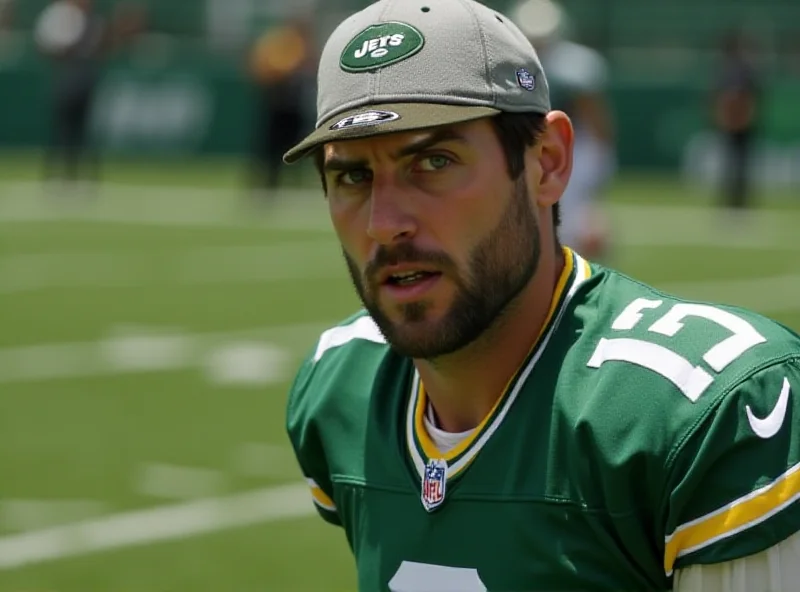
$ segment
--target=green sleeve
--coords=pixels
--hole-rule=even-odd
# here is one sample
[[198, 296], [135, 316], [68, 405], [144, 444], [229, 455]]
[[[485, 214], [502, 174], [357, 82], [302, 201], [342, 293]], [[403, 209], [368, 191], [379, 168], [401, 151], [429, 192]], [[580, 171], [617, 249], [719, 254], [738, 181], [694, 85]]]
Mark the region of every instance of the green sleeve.
[[318, 513], [328, 522], [341, 527], [341, 522], [336, 509], [335, 498], [327, 462], [316, 423], [316, 418], [320, 413], [319, 393], [313, 387], [314, 382], [315, 362], [313, 356], [309, 356], [300, 368], [290, 390], [287, 408], [287, 431], [302, 472], [310, 488], [312, 500]]
[[665, 519], [664, 566], [666, 573], [691, 565], [725, 562], [760, 552], [780, 542], [800, 530], [800, 422], [800, 358], [796, 353], [770, 363], [734, 382], [697, 421], [668, 462], [667, 487], [662, 514]]

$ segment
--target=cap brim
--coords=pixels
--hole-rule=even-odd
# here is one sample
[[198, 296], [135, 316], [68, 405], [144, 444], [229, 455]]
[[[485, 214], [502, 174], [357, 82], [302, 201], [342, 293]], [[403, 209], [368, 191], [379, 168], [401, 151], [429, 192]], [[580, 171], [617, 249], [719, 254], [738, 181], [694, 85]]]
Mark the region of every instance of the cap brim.
[[[491, 107], [429, 103], [392, 103], [368, 105], [340, 113], [326, 121], [299, 143], [284, 154], [283, 160], [290, 164], [302, 158], [324, 143], [369, 137], [391, 133], [415, 130], [464, 122], [496, 115], [502, 111]], [[370, 115], [375, 113], [388, 114], [374, 120]], [[360, 116], [361, 120], [352, 121]]]

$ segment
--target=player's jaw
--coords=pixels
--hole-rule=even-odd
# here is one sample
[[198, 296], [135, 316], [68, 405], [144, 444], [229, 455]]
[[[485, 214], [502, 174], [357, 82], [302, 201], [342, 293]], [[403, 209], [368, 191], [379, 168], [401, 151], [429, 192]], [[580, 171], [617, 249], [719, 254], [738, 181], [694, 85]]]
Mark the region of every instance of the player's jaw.
[[443, 252], [422, 251], [411, 242], [389, 247], [382, 246], [363, 271], [346, 252], [345, 257], [355, 287], [364, 305], [391, 346], [400, 354], [419, 359], [432, 359], [458, 351], [474, 341], [496, 322], [510, 303], [522, 292], [536, 272], [540, 255], [539, 232], [536, 217], [528, 201], [526, 184], [521, 180], [515, 184], [514, 192], [499, 222], [470, 252], [465, 265], [459, 267], [452, 257]]

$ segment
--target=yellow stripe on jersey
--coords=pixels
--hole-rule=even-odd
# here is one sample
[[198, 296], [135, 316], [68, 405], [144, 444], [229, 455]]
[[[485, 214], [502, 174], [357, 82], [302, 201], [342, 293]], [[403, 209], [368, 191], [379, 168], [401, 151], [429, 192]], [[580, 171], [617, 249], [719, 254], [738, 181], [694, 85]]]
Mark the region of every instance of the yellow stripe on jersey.
[[315, 504], [324, 509], [330, 512], [336, 512], [336, 506], [332, 499], [322, 490], [314, 480], [309, 478], [307, 481], [311, 490], [312, 498]]
[[665, 574], [670, 575], [677, 558], [702, 549], [714, 543], [744, 531], [770, 518], [800, 498], [800, 463], [795, 465], [771, 483], [713, 512], [679, 526], [675, 529], [674, 533], [666, 537], [664, 564]]
[[[429, 458], [443, 459], [449, 462], [460, 455], [471, 446], [482, 433], [488, 421], [495, 413], [501, 402], [505, 401], [511, 386], [522, 368], [527, 363], [531, 353], [535, 350], [554, 316], [567, 287], [567, 283], [573, 272], [576, 257], [568, 247], [562, 247], [565, 260], [565, 265], [558, 279], [547, 316], [534, 343], [530, 349], [522, 365], [514, 374], [505, 387], [502, 394], [497, 400], [488, 414], [470, 436], [445, 454], [440, 452], [428, 434], [423, 421], [425, 411], [427, 407], [427, 398], [421, 379], [416, 397], [414, 427], [418, 439], [425, 455]], [[590, 269], [586, 263], [586, 278], [590, 276]]]

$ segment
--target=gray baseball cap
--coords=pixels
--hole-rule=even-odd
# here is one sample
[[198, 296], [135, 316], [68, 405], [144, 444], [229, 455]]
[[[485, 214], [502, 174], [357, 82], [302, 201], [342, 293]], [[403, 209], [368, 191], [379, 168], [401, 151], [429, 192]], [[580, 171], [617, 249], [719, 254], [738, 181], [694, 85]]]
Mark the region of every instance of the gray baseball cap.
[[457, 123], [495, 115], [503, 111], [546, 113], [550, 111], [548, 85], [537, 54], [525, 36], [509, 18], [473, 0], [380, 0], [341, 23], [326, 42], [319, 63], [316, 129], [283, 156], [286, 163], [293, 163], [324, 143]]

